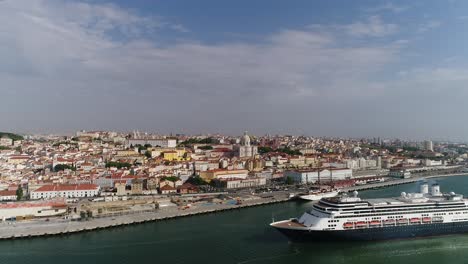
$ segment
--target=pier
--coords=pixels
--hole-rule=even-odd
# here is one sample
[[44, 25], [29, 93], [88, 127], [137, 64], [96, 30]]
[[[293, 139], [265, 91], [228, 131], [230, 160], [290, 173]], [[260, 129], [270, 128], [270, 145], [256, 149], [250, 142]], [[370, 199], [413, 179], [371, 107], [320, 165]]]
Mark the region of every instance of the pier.
[[362, 185], [349, 187], [341, 189], [342, 192], [357, 191], [364, 190], [375, 189], [393, 186], [411, 183], [422, 181], [433, 178], [447, 177], [454, 176], [468, 176], [468, 173], [455, 173], [453, 174], [432, 175], [424, 176], [413, 177], [405, 179], [399, 179], [388, 181], [377, 183]]

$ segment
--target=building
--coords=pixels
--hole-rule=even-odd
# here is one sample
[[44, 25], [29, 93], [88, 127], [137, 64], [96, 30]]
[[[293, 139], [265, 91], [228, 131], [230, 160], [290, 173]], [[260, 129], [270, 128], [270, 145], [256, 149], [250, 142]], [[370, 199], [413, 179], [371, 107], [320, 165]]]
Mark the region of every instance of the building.
[[116, 195], [119, 196], [123, 196], [127, 195], [126, 186], [126, 180], [119, 180], [121, 181], [117, 181], [114, 183], [116, 190]]
[[351, 179], [353, 174], [352, 173], [352, 169], [344, 168], [330, 168], [326, 169], [319, 168], [315, 169], [310, 169], [290, 170], [284, 172], [284, 177], [292, 179], [295, 183], [299, 183], [303, 184], [307, 183], [328, 182], [336, 180], [342, 180]]
[[162, 194], [167, 194], [176, 193], [177, 191], [177, 189], [169, 185], [164, 185], [164, 186], [160, 188], [161, 195]]
[[146, 145], [150, 145], [154, 147], [171, 148], [175, 148], [177, 145], [177, 139], [163, 138], [143, 137], [145, 138], [132, 138], [127, 140], [126, 145], [127, 147], [132, 146], [140, 145], [142, 146]]
[[199, 191], [198, 187], [189, 183], [185, 183], [180, 186], [177, 187], [177, 189], [178, 193], [183, 194], [187, 194], [198, 193]]
[[10, 138], [5, 136], [1, 138], [0, 139], [0, 146], [9, 147], [13, 145], [13, 140]]
[[71, 184], [67, 185], [45, 185], [31, 192], [30, 195], [31, 199], [51, 199], [57, 197], [74, 198], [93, 197], [99, 195], [100, 187], [95, 184]]
[[200, 177], [204, 180], [208, 182], [209, 182], [213, 179], [230, 178], [235, 178], [244, 179], [248, 177], [248, 170], [243, 170], [245, 169], [239, 170], [234, 170], [218, 169], [214, 169], [216, 170], [212, 170], [200, 172]]
[[16, 201], [17, 199], [16, 190], [4, 190], [0, 191], [0, 201]]
[[68, 208], [64, 200], [55, 200], [51, 201], [46, 201], [22, 202], [18, 202], [0, 203], [0, 220], [4, 221], [8, 219], [15, 220], [21, 220], [26, 218], [37, 217], [46, 217], [62, 215], [66, 213]]
[[425, 140], [427, 141], [424, 141], [424, 150], [433, 152], [434, 151], [433, 148], [433, 142], [429, 140]]
[[139, 179], [133, 179], [131, 185], [131, 191], [133, 195], [141, 195], [143, 192], [143, 180]]
[[262, 177], [253, 177], [244, 179], [234, 178], [227, 178], [215, 179], [214, 182], [217, 187], [229, 189], [246, 188], [250, 188], [262, 186], [266, 185], [266, 178]]
[[388, 176], [399, 178], [409, 178], [411, 177], [411, 173], [405, 169], [399, 168], [393, 168], [391, 169], [390, 170]]
[[237, 151], [237, 155], [242, 158], [243, 157], [254, 157], [257, 153], [258, 155], [258, 147], [256, 146], [252, 146], [251, 144], [251, 140], [246, 131], [240, 141], [240, 145], [235, 146], [235, 150]]
[[423, 165], [426, 166], [440, 166], [444, 165], [442, 160], [437, 160], [439, 161], [434, 160], [426, 159], [423, 161]]

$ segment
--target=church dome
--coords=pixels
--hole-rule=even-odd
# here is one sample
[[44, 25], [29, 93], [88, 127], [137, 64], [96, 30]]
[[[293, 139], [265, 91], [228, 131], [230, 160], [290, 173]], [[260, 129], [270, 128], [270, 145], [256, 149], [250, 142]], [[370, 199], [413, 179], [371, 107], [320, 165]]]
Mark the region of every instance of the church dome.
[[245, 131], [244, 134], [241, 139], [241, 145], [248, 146], [250, 146], [250, 138], [247, 133], [247, 131]]

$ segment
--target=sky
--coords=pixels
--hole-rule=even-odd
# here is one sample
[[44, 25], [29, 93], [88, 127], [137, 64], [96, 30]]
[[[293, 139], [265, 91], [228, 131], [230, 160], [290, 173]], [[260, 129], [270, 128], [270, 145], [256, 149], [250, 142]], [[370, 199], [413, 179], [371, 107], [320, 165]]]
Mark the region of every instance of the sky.
[[253, 134], [301, 134], [314, 136], [369, 137], [446, 140], [468, 140], [467, 106], [465, 102], [468, 96], [468, 37], [466, 30], [468, 23], [468, 1], [456, 0], [439, 1], [317, 0], [280, 1], [276, 0], [223, 1], [215, 0], [186, 1], [177, 0], [0, 0], [0, 130], [24, 133], [69, 133], [80, 129], [128, 131], [136, 130], [159, 133], [221, 133], [239, 136], [245, 129]]

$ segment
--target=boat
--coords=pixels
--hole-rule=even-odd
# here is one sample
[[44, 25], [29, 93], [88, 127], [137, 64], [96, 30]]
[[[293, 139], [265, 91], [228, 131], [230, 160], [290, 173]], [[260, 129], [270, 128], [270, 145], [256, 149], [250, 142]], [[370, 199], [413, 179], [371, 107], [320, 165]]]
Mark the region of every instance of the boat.
[[429, 188], [428, 184], [421, 184], [419, 193], [401, 193], [400, 197], [369, 199], [361, 199], [356, 191], [351, 195], [345, 194], [335, 197], [322, 198], [300, 217], [274, 222], [269, 225], [282, 233], [293, 242], [350, 240], [357, 241], [366, 241], [398, 239], [454, 234], [468, 233], [468, 200], [461, 195], [453, 193], [441, 193], [439, 185], [435, 184]]
[[335, 191], [325, 192], [313, 192], [306, 195], [303, 195], [299, 196], [299, 198], [304, 200], [311, 201], [317, 201], [323, 198], [328, 198], [337, 196], [339, 194], [339, 190], [333, 190]]

